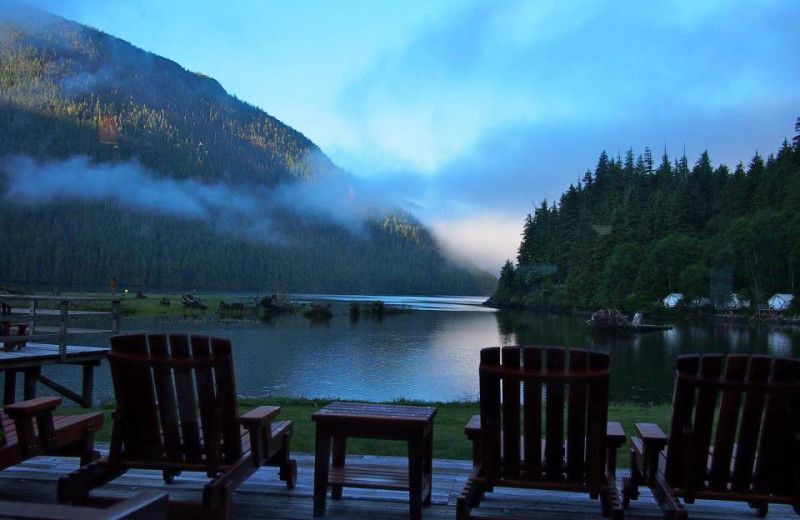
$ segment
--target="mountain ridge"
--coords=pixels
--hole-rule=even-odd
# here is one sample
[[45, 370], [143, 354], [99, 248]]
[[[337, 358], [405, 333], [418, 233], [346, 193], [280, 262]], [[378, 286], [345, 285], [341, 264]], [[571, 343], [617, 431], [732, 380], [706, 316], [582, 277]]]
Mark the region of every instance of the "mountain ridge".
[[[274, 287], [308, 291], [489, 294], [495, 278], [454, 264], [442, 254], [432, 236], [413, 216], [400, 210], [363, 207], [351, 208], [356, 179], [336, 166], [309, 138], [262, 110], [228, 94], [217, 80], [182, 68], [178, 63], [148, 52], [98, 30], [28, 7], [7, 16], [0, 10], [0, 136], [0, 190], [7, 200], [0, 212], [0, 229], [25, 230], [5, 237], [7, 247], [0, 254], [0, 279], [33, 284], [44, 282], [83, 287], [104, 287], [112, 275], [152, 288], [198, 286], [217, 289], [244, 290]], [[257, 228], [265, 221], [273, 234], [293, 237], [293, 245], [272, 240], [266, 236], [231, 237], [220, 233], [217, 218], [226, 213], [227, 200], [211, 202], [210, 217], [194, 221], [132, 210], [103, 198], [86, 199], [75, 184], [86, 180], [85, 172], [65, 171], [63, 165], [76, 156], [86, 156], [90, 168], [100, 169], [86, 189], [91, 192], [122, 164], [142, 168], [125, 186], [117, 186], [118, 202], [139, 194], [146, 183], [155, 191], [177, 186], [190, 199], [200, 187], [233, 187], [259, 208], [250, 212], [231, 206], [235, 225]], [[9, 168], [15, 157], [29, 157], [36, 167], [60, 166], [72, 192], [77, 191], [83, 203], [56, 198], [37, 205], [25, 200], [9, 200]], [[337, 211], [350, 211], [346, 218], [353, 220], [360, 210], [355, 232], [330, 215]], [[203, 244], [204, 262], [191, 257], [192, 244]], [[146, 240], [136, 231], [137, 223], [149, 228]], [[32, 243], [25, 236], [32, 233], [41, 239]], [[304, 205], [314, 204], [314, 212], [304, 212]], [[35, 257], [34, 266], [18, 262]], [[160, 258], [164, 266], [155, 265], [153, 258]]]

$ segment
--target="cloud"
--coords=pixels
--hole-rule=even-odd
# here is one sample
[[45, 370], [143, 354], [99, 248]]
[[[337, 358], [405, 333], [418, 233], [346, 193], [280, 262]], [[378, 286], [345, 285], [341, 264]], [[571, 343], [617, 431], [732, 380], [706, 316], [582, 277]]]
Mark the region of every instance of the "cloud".
[[732, 1], [695, 2], [670, 0], [643, 5], [635, 1], [610, 4], [554, 1], [526, 2], [508, 1], [465, 3], [412, 37], [404, 47], [386, 53], [344, 90], [339, 112], [351, 130], [346, 140], [333, 139], [332, 156], [338, 163], [394, 193], [398, 201], [432, 227], [439, 241], [457, 256], [473, 258], [487, 266], [490, 250], [499, 262], [514, 257], [524, 216], [544, 199], [551, 203], [595, 165], [601, 151], [622, 156], [631, 146], [637, 155], [649, 146], [658, 157], [665, 148], [673, 159], [685, 152], [691, 163], [706, 149], [714, 162], [732, 165], [749, 159], [756, 150], [766, 154], [776, 149], [784, 137], [791, 136], [795, 118], [800, 112], [800, 68], [792, 66], [786, 50], [800, 47], [800, 33], [793, 27], [800, 14], [800, 3]]
[[342, 227], [357, 235], [365, 236], [363, 217], [365, 212], [377, 200], [366, 196], [356, 199], [353, 179], [347, 175], [315, 176], [313, 180], [282, 185], [273, 190], [245, 188], [224, 184], [205, 184], [192, 179], [178, 180], [161, 176], [135, 162], [116, 164], [91, 162], [86, 156], [75, 156], [65, 160], [38, 161], [26, 156], [11, 156], [0, 161], [0, 169], [6, 173], [5, 199], [30, 204], [44, 204], [67, 200], [83, 202], [106, 201], [125, 209], [210, 223], [217, 231], [235, 233], [255, 240], [278, 241], [298, 240], [300, 237], [286, 237], [276, 219], [277, 214], [316, 219]]
[[465, 263], [475, 265], [485, 270], [497, 275], [506, 260], [516, 261], [516, 251], [521, 240], [522, 222], [516, 219], [490, 214], [483, 214], [456, 220], [432, 220], [430, 224], [440, 246], [453, 257]]
[[239, 213], [255, 211], [259, 204], [253, 197], [223, 185], [208, 185], [192, 180], [177, 180], [162, 178], [135, 162], [119, 164], [93, 164], [86, 156], [75, 156], [63, 161], [52, 161], [38, 162], [26, 156], [16, 156], [5, 159], [0, 165], [7, 173], [9, 182], [6, 197], [15, 200], [23, 200], [37, 205], [60, 200], [76, 200], [81, 201], [108, 200], [126, 208], [193, 219], [208, 220], [217, 215], [232, 211]]
[[[334, 157], [349, 167], [348, 156], [371, 162], [372, 169], [407, 168], [436, 176], [441, 167], [506, 127], [532, 126], [544, 132], [568, 125], [609, 130], [609, 126], [644, 127], [649, 118], [710, 120], [766, 103], [800, 106], [800, 96], [794, 87], [800, 79], [800, 69], [787, 63], [786, 50], [800, 46], [800, 33], [792, 27], [800, 12], [800, 3], [750, 2], [738, 1], [705, 3], [669, 1], [643, 5], [633, 2], [595, 5], [584, 2], [474, 2], [434, 22], [401, 49], [383, 54], [362, 76], [348, 85], [341, 101], [341, 113], [360, 138], [340, 143], [349, 153], [339, 153], [337, 140], [333, 138]], [[690, 123], [680, 140], [709, 139], [698, 134]], [[649, 136], [651, 144], [662, 140], [663, 133], [656, 130]]]

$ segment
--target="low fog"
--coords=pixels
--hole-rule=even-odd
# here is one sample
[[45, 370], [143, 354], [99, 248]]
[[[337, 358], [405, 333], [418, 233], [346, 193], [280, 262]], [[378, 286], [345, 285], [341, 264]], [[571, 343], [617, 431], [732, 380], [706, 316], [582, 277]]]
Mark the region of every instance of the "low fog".
[[6, 200], [35, 205], [60, 201], [109, 202], [129, 210], [175, 217], [214, 224], [214, 228], [227, 233], [234, 232], [256, 240], [269, 241], [283, 241], [295, 239], [283, 235], [271, 216], [276, 211], [313, 219], [321, 219], [335, 224], [358, 236], [366, 237], [363, 216], [375, 201], [364, 194], [360, 194], [346, 175], [330, 176], [309, 181], [280, 185], [274, 189], [203, 183], [192, 179], [178, 180], [165, 177], [135, 162], [117, 164], [93, 162], [85, 156], [77, 156], [64, 160], [38, 161], [26, 156], [13, 156], [0, 161], [0, 168], [6, 175], [6, 190], [3, 196]]

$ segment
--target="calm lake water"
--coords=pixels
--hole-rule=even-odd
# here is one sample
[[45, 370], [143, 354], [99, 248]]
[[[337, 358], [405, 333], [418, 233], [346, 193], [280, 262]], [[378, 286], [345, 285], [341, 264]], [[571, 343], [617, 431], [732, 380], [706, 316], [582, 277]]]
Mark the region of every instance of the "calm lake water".
[[[312, 322], [299, 313], [262, 320], [147, 318], [123, 319], [123, 331], [156, 331], [207, 334], [231, 338], [234, 348], [237, 391], [241, 396], [282, 396], [380, 401], [401, 398], [435, 401], [474, 400], [478, 397], [478, 351], [483, 347], [521, 344], [558, 345], [596, 349], [611, 353], [611, 399], [617, 401], [664, 403], [671, 399], [675, 361], [679, 354], [706, 352], [762, 353], [790, 357], [800, 356], [800, 328], [726, 323], [677, 324], [673, 330], [625, 337], [599, 337], [588, 332], [582, 316], [503, 311], [499, 312], [479, 306], [483, 298], [294, 295], [296, 301], [324, 301], [333, 303], [334, 317], [326, 322]], [[414, 312], [378, 319], [366, 317], [351, 322], [348, 309], [348, 301], [373, 301], [378, 299], [390, 304], [406, 306]], [[95, 376], [96, 399], [101, 403], [114, 400], [108, 366], [104, 363]], [[45, 367], [44, 372], [67, 380], [72, 388], [79, 388], [79, 369], [72, 367]], [[108, 340], [80, 338], [82, 344], [104, 345]]]

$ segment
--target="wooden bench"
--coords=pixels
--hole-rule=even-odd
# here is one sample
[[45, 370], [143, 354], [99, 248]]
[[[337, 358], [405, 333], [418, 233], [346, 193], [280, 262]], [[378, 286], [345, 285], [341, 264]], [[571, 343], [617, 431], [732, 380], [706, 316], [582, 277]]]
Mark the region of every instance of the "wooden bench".
[[657, 425], [649, 423], [637, 424], [631, 451], [631, 477], [624, 480], [623, 498], [625, 507], [639, 496], [639, 486], [646, 485], [651, 488], [667, 519], [686, 519], [688, 515], [680, 500], [690, 504], [699, 499], [746, 501], [761, 516], [767, 515], [769, 503], [790, 503], [800, 515], [800, 360], [778, 359], [762, 356], [706, 354], [678, 357], [670, 436], [665, 435]]

